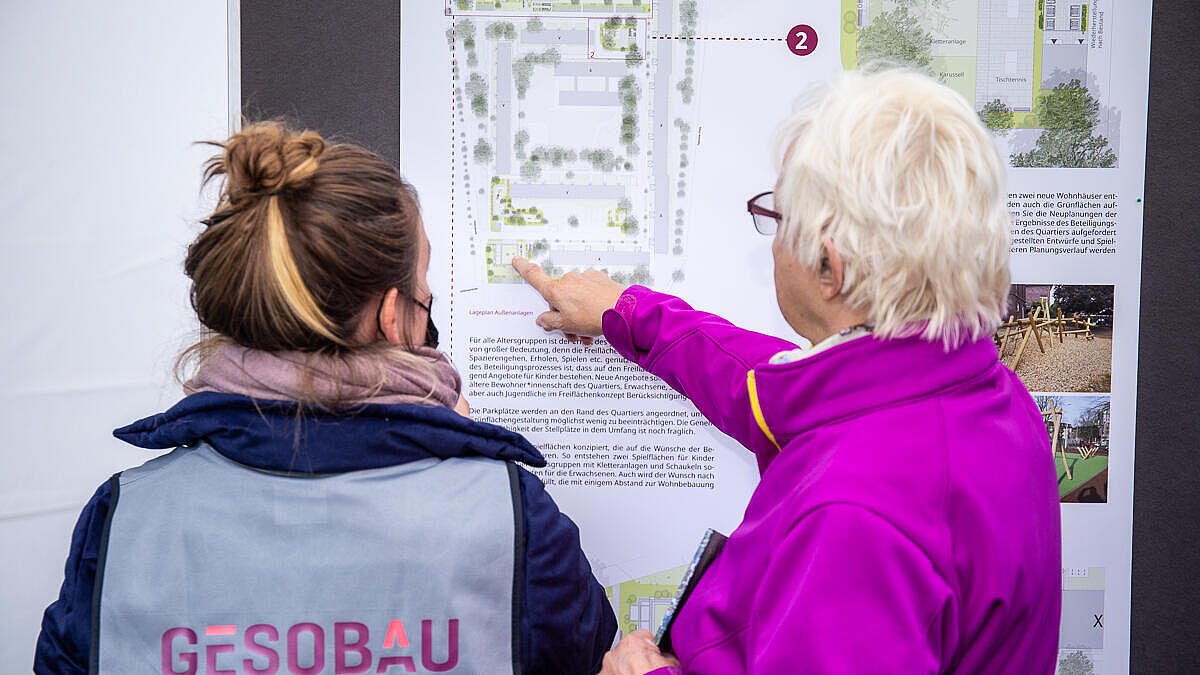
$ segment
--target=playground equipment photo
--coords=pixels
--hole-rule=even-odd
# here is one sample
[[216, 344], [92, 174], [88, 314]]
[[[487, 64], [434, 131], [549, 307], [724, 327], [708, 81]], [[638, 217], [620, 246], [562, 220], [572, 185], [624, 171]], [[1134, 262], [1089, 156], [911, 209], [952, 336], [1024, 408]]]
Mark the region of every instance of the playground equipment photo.
[[[1031, 391], [1046, 392], [1106, 392], [1111, 390], [1112, 337], [1111, 332], [1111, 287], [1090, 287], [1013, 285], [1009, 298], [1008, 317], [996, 330], [994, 339], [1002, 362], [1017, 374]], [[1098, 307], [1095, 298], [1087, 308], [1100, 311], [1092, 313], [1070, 310], [1078, 288], [1108, 288], [1107, 298], [1102, 292]]]
[[1061, 502], [1107, 502], [1110, 400], [1109, 396], [1077, 396], [1065, 395], [1054, 397], [1041, 395], [1034, 396], [1045, 422], [1057, 468]]

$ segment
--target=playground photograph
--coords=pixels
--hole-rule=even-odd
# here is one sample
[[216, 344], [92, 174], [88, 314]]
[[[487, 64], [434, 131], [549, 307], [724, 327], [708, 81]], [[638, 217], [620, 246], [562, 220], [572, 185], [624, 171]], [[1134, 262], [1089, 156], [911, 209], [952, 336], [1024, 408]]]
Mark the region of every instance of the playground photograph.
[[1009, 291], [1003, 321], [993, 336], [1002, 362], [1019, 376], [1031, 392], [1111, 392], [1113, 307], [1114, 285], [1098, 285], [1012, 284]]
[[1107, 503], [1109, 440], [1110, 395], [1095, 396], [1072, 394], [1041, 394], [1034, 397], [1045, 422], [1058, 475], [1060, 501], [1066, 503]]

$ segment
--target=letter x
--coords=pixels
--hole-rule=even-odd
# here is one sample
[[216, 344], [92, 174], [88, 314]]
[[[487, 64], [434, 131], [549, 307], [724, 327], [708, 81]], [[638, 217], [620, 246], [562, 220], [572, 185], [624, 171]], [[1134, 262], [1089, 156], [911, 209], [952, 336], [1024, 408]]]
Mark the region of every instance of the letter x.
[[1093, 615], [1095, 620], [1093, 627], [1099, 627], [1103, 628], [1102, 619], [1103, 615]]

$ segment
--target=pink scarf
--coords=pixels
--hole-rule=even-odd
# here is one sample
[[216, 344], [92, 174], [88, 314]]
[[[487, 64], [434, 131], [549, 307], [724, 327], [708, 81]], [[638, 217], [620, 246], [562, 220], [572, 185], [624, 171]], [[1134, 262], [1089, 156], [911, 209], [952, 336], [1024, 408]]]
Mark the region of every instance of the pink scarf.
[[183, 384], [186, 393], [213, 392], [242, 395], [258, 399], [299, 401], [330, 405], [369, 403], [391, 404], [412, 403], [439, 405], [452, 409], [458, 400], [461, 387], [461, 377], [443, 353], [428, 347], [417, 347], [410, 351], [373, 351], [336, 357], [297, 352], [269, 352], [250, 349], [233, 343], [226, 343], [204, 360], [193, 377]]

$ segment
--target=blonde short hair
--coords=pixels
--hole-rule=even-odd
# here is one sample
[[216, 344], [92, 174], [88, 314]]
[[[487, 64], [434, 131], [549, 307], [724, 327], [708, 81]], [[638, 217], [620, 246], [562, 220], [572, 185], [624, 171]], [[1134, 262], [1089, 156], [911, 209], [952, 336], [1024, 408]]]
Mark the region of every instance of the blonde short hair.
[[865, 311], [879, 337], [919, 336], [930, 341], [942, 340], [947, 349], [996, 331], [1009, 285], [1008, 265], [1010, 217], [1006, 209], [1005, 168], [991, 137], [965, 99], [947, 87], [921, 74], [895, 70], [868, 74], [848, 72], [820, 92], [783, 124], [778, 137], [779, 167], [776, 207], [784, 216], [777, 236], [799, 263], [811, 269], [819, 266], [823, 241], [830, 240], [844, 263], [843, 296], [850, 307]]

